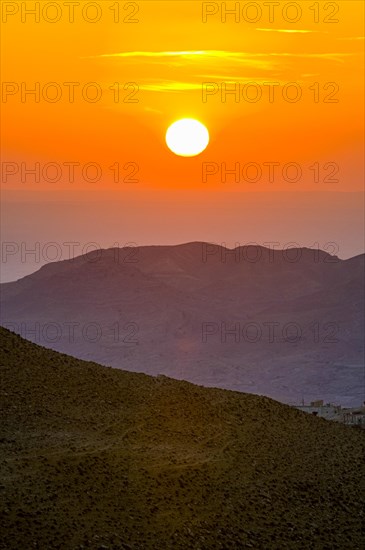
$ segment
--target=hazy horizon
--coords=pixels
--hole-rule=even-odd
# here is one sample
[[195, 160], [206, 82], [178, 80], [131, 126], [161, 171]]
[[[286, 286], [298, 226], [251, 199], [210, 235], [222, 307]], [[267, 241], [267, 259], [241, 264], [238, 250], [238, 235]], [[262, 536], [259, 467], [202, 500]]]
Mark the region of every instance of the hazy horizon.
[[[20, 261], [20, 263], [11, 266], [7, 275], [3, 276], [4, 267], [0, 279], [0, 284], [14, 282], [34, 273], [45, 265], [61, 261], [74, 259], [84, 255], [89, 252], [106, 250], [114, 248], [134, 247], [138, 248], [149, 247], [168, 247], [181, 246], [194, 243], [204, 244], [205, 243], [223, 247], [229, 250], [235, 250], [237, 247], [226, 242], [217, 242], [196, 240], [194, 241], [178, 242], [144, 243], [138, 244], [131, 241], [121, 246], [103, 246], [96, 248], [92, 247], [95, 243], [86, 243], [87, 251], [79, 253], [72, 254], [72, 250], [83, 247], [75, 242], [67, 244], [64, 251], [64, 255], [48, 261], [44, 260], [37, 261], [33, 263]], [[291, 248], [298, 248], [302, 249], [309, 248], [315, 251], [323, 251], [335, 256], [344, 261], [363, 255], [365, 251], [356, 253], [347, 257], [342, 257], [338, 254], [336, 254], [334, 248], [329, 251], [322, 248], [306, 246], [305, 245], [296, 247], [292, 241], [287, 241], [294, 246], [280, 248], [277, 246], [267, 246], [263, 243], [252, 242], [243, 242], [238, 244], [238, 247], [251, 246], [257, 246], [269, 249], [273, 251], [288, 250]], [[40, 256], [45, 255], [52, 247], [55, 252], [54, 241], [50, 243], [39, 244], [39, 247], [35, 248], [36, 254]], [[17, 253], [21, 257], [27, 254], [26, 249], [20, 247]], [[7, 255], [3, 248], [3, 255]], [[59, 253], [62, 249], [60, 244]]]
[[[301, 246], [324, 248], [327, 243], [336, 243], [338, 257], [349, 258], [364, 251], [364, 76], [363, 71], [364, 3], [348, 0], [322, 6], [305, 0], [276, 6], [252, 2], [234, 3], [235, 13], [224, 14], [225, 4], [183, 1], [163, 2], [141, 0], [122, 7], [122, 3], [100, 4], [58, 10], [50, 5], [37, 15], [26, 9], [26, 2], [17, 8], [4, 2], [3, 37], [8, 49], [3, 61], [2, 240], [33, 248], [35, 243], [96, 242], [102, 247], [133, 242], [138, 244], [177, 243], [193, 241], [234, 242], [296, 242]], [[166, 132], [176, 121], [192, 117], [204, 125], [209, 133], [209, 143], [199, 155], [188, 157], [173, 153], [166, 143]], [[14, 279], [34, 269], [15, 258], [3, 264], [3, 280]]]
[[185, 191], [147, 192], [141, 197], [138, 192], [115, 193], [113, 201], [95, 192], [82, 199], [82, 194], [74, 192], [72, 200], [58, 192], [43, 194], [24, 190], [17, 192], [3, 192], [1, 227], [2, 239], [2, 251], [1, 260], [2, 282], [10, 282], [33, 272], [46, 263], [68, 258], [70, 246], [63, 243], [74, 243], [75, 254], [80, 255], [88, 247], [109, 248], [115, 245], [122, 247], [131, 242], [138, 246], [151, 245], [174, 245], [197, 241], [203, 242], [226, 243], [229, 248], [252, 243], [264, 246], [264, 243], [276, 243], [275, 248], [284, 248], [295, 242], [298, 247], [318, 248], [346, 260], [365, 252], [364, 233], [363, 194], [359, 192], [333, 193], [290, 192], [238, 193], [233, 201], [232, 193], [215, 191], [210, 193]]

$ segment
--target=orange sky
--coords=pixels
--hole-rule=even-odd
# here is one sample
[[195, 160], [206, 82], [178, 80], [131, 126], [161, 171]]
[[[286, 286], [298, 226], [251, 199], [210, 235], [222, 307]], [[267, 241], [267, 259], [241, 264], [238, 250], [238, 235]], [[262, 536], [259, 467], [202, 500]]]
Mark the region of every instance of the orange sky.
[[[200, 206], [200, 221], [204, 226], [204, 193], [209, 203], [212, 193], [229, 193], [233, 202], [244, 201], [244, 193], [312, 193], [314, 199], [331, 195], [330, 201], [340, 208], [342, 192], [361, 192], [363, 188], [363, 93], [364, 7], [361, 1], [314, 2], [296, 1], [298, 14], [283, 1], [275, 8], [274, 21], [270, 21], [269, 9], [262, 1], [247, 9], [248, 2], [239, 2], [240, 12], [222, 21], [222, 3], [189, 1], [89, 2], [81, 0], [75, 4], [73, 23], [67, 2], [40, 2], [39, 22], [24, 9], [34, 9], [35, 2], [2, 2], [2, 157], [5, 164], [2, 178], [3, 200], [41, 203], [56, 196], [64, 201], [88, 200], [120, 200], [124, 207], [132, 197], [146, 197], [155, 192], [162, 199], [153, 206], [157, 219], [164, 213], [163, 195], [169, 196], [169, 208], [179, 214], [180, 192], [196, 207]], [[168, 125], [181, 117], [194, 117], [205, 123], [212, 140], [202, 155], [188, 159], [172, 154], [166, 146], [164, 137]], [[50, 182], [55, 173], [52, 168], [35, 184], [33, 176], [22, 174], [21, 162], [26, 169], [36, 164], [58, 163], [60, 181]], [[100, 168], [101, 179], [93, 183], [93, 168], [83, 177], [82, 166], [95, 162]], [[146, 225], [140, 237], [162, 239], [164, 233]], [[298, 164], [303, 175], [297, 182], [287, 181], [296, 174], [284, 165], [290, 163]], [[236, 86], [240, 93], [238, 98], [231, 94], [222, 102], [222, 87]], [[238, 182], [232, 174], [224, 181], [222, 174], [223, 167], [239, 169]], [[183, 227], [171, 227], [174, 241], [184, 241]], [[23, 92], [38, 85], [40, 90], [39, 101]], [[299, 89], [303, 97], [295, 103], [283, 99], [284, 92], [291, 98]], [[203, 85], [209, 82], [215, 93], [203, 99]], [[69, 181], [69, 163], [75, 163], [74, 181]], [[120, 85], [119, 102], [111, 88], [117, 81]], [[273, 182], [269, 177], [269, 163], [276, 163]], [[120, 167], [119, 181], [115, 183], [112, 168]], [[5, 229], [10, 237], [17, 215]], [[90, 102], [95, 90], [99, 91], [101, 100]], [[70, 101], [70, 83], [74, 82], [74, 102]], [[254, 92], [263, 94], [257, 102], [250, 101]], [[218, 11], [201, 20], [204, 10]], [[208, 165], [215, 175], [202, 176]], [[265, 212], [260, 205], [261, 223], [265, 221]], [[119, 23], [114, 21], [116, 6], [119, 10]], [[58, 101], [50, 102], [56, 92], [61, 94]], [[44, 232], [49, 223], [44, 209]], [[351, 219], [351, 211], [343, 211], [344, 216]], [[101, 18], [93, 23], [84, 19], [89, 18]], [[270, 102], [269, 91], [275, 94]]]

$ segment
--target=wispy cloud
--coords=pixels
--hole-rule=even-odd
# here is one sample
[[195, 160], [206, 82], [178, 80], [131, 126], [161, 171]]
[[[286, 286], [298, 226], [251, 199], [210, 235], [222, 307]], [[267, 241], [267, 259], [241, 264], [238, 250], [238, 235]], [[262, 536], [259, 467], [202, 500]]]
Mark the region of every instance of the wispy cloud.
[[153, 92], [167, 91], [172, 92], [178, 92], [196, 90], [202, 90], [202, 82], [187, 82], [177, 81], [161, 80], [146, 84], [140, 84], [139, 89], [141, 90]]
[[[265, 82], [273, 76], [277, 82], [285, 82], [289, 78], [297, 78], [304, 74], [311, 73], [318, 74], [324, 64], [343, 63], [354, 53], [292, 53], [286, 52], [258, 53], [221, 50], [184, 50], [180, 51], [128, 51], [98, 55], [91, 57], [104, 60], [113, 59], [122, 64], [128, 63], [138, 76], [139, 89], [148, 92], [168, 92], [172, 93], [202, 91], [202, 78], [206, 81], [218, 80], [246, 83], [252, 81], [259, 82]], [[314, 60], [317, 62], [313, 71]]]
[[339, 37], [338, 40], [358, 41], [363, 41], [365, 38], [364, 36], [354, 36], [352, 37]]
[[206, 55], [207, 51], [130, 51], [128, 52], [123, 52], [108, 54], [103, 54], [93, 57], [186, 57], [202, 55]]
[[148, 106], [143, 109], [147, 112], [150, 112], [159, 114], [163, 114], [163, 111], [160, 110], [155, 108], [149, 107]]
[[272, 32], [284, 33], [297, 34], [317, 33], [319, 31], [303, 29], [283, 29], [263, 28], [256, 28], [257, 31]]
[[353, 55], [352, 53], [344, 53], [340, 52], [336, 53], [291, 53], [287, 52], [267, 53], [236, 52], [221, 50], [200, 50], [196, 51], [161, 51], [157, 52], [147, 51], [133, 51], [96, 55], [91, 58], [174, 58], [172, 57], [188, 60], [199, 60], [205, 62], [210, 59], [226, 60], [231, 60], [240, 63], [250, 63], [251, 60], [264, 59], [264, 58], [271, 59], [275, 57], [310, 58], [325, 59], [334, 61], [343, 62], [346, 57]]

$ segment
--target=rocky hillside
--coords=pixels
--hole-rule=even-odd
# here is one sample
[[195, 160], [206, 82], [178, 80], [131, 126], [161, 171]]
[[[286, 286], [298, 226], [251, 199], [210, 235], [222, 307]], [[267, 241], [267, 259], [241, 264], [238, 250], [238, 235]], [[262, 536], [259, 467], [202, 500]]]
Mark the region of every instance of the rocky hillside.
[[100, 366], [94, 363], [84, 362], [35, 345], [6, 330], [1, 329], [1, 482], [1, 509], [0, 549], [36, 548], [43, 549], [218, 549], [303, 549], [359, 550], [365, 542], [361, 528], [364, 524], [364, 432], [311, 416], [265, 397], [197, 386], [161, 376], [155, 377]]

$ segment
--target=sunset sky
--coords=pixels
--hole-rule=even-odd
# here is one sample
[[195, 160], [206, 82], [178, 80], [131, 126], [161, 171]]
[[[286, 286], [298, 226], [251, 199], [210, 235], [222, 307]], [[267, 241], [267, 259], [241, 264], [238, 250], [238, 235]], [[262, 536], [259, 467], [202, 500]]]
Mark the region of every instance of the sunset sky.
[[[39, 14], [26, 14], [37, 2], [2, 2], [2, 240], [31, 248], [37, 243], [75, 241], [82, 245], [93, 241], [104, 247], [131, 242], [138, 244], [171, 244], [199, 240], [241, 245], [251, 242], [295, 242], [302, 246], [337, 244], [337, 253], [342, 259], [363, 252], [363, 158], [364, 114], [363, 99], [364, 5], [361, 1], [311, 2], [304, 0], [293, 3], [238, 2], [239, 11], [224, 18], [222, 3], [190, 1], [87, 2], [80, 0], [72, 8], [65, 2], [40, 2]], [[211, 140], [205, 152], [188, 159], [174, 155], [165, 144], [165, 132], [171, 123], [185, 117], [195, 118], [207, 126]], [[15, 279], [38, 268], [36, 259], [16, 253], [3, 256], [4, 280]], [[41, 168], [39, 181], [25, 171], [37, 165]], [[239, 170], [238, 175], [224, 173], [224, 168]], [[25, 92], [35, 88], [39, 97]], [[233, 9], [235, 2], [226, 2], [227, 8]]]

